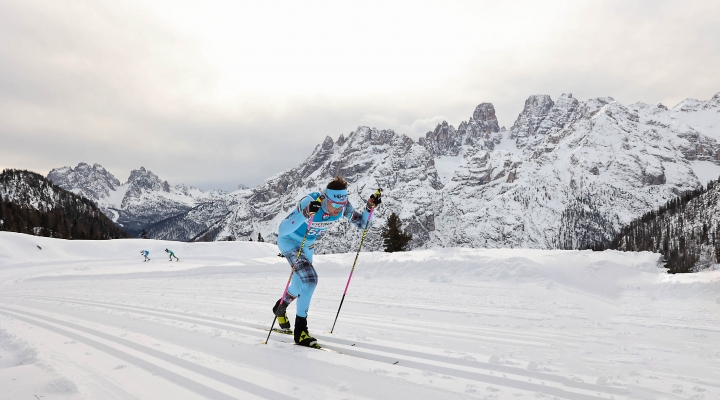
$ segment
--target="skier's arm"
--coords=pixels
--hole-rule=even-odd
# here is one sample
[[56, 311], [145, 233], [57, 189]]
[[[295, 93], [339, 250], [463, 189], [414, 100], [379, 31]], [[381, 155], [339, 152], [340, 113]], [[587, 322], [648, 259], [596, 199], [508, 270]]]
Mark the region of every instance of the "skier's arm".
[[351, 223], [359, 229], [364, 229], [367, 225], [369, 217], [369, 211], [365, 209], [362, 213], [355, 210], [349, 200], [345, 207], [344, 212], [344, 217], [348, 219]]
[[293, 212], [288, 215], [285, 220], [281, 222], [278, 231], [278, 236], [284, 236], [296, 231], [310, 216], [308, 212], [308, 209], [311, 202], [316, 200], [320, 195], [320, 193], [314, 192], [302, 198], [298, 203]]

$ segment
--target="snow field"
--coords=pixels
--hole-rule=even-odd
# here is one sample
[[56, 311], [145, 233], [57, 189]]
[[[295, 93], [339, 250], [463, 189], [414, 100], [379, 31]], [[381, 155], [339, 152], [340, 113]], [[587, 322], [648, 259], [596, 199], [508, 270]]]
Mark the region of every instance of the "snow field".
[[[273, 333], [267, 346], [263, 344], [273, 315], [269, 310], [282, 291], [290, 269], [274, 245], [254, 242], [183, 243], [146, 240], [67, 241], [0, 232], [0, 398], [84, 399], [89, 398], [151, 399], [160, 398], [382, 399], [399, 398], [517, 399], [528, 398], [605, 399], [720, 399], [720, 302], [720, 271], [671, 276], [657, 267], [658, 255], [650, 253], [445, 248], [398, 253], [362, 253], [333, 335], [330, 330], [355, 254], [317, 255], [314, 263], [320, 277], [309, 316], [310, 331], [327, 348], [344, 354], [306, 349], [291, 345], [292, 337]], [[180, 262], [168, 262], [164, 250], [167, 246], [180, 257]], [[142, 263], [141, 249], [149, 249], [152, 262]]]

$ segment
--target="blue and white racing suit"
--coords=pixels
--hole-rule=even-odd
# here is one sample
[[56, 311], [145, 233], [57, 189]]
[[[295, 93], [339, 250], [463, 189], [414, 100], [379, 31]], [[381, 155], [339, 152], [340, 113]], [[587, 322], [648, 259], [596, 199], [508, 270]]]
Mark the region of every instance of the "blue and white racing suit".
[[[334, 223], [344, 217], [360, 229], [366, 228], [370, 213], [366, 210], [361, 213], [356, 211], [348, 200], [343, 209], [336, 217], [331, 216], [327, 210], [329, 206], [327, 199], [323, 199], [320, 211], [315, 214], [309, 231], [307, 221], [307, 208], [310, 202], [319, 199], [322, 194], [318, 192], [313, 192], [303, 198], [294, 209], [279, 226], [277, 244], [280, 251], [286, 258], [291, 266], [295, 265], [295, 269], [284, 303], [288, 304], [297, 298], [297, 316], [306, 317], [312, 296], [318, 281], [318, 277], [312, 264], [315, 240]], [[307, 231], [307, 235], [304, 247], [296, 263], [296, 259], [304, 236]]]

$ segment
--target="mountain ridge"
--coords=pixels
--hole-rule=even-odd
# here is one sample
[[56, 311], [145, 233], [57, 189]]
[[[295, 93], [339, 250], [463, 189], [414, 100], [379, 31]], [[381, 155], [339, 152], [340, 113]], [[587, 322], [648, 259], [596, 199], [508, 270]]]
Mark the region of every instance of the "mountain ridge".
[[[630, 221], [674, 197], [703, 185], [702, 179], [720, 169], [720, 93], [707, 101], [688, 99], [670, 109], [664, 106], [639, 103], [624, 105], [609, 97], [581, 101], [566, 93], [555, 100], [546, 95], [531, 95], [510, 130], [499, 127], [492, 103], [479, 103], [468, 120], [455, 127], [444, 121], [417, 141], [389, 130], [360, 127], [347, 136], [326, 137], [302, 164], [276, 174], [255, 188], [222, 194], [152, 221], [148, 226], [153, 237], [178, 240], [247, 240], [261, 234], [267, 241], [275, 241], [277, 225], [304, 194], [322, 188], [337, 172], [349, 181], [351, 203], [360, 207], [376, 187], [383, 187], [385, 198], [363, 248], [380, 250], [379, 229], [391, 212], [396, 212], [413, 236], [412, 249], [439, 246], [563, 248], [582, 248], [611, 240]], [[336, 224], [317, 245], [318, 253], [352, 251], [360, 237], [345, 224]]]

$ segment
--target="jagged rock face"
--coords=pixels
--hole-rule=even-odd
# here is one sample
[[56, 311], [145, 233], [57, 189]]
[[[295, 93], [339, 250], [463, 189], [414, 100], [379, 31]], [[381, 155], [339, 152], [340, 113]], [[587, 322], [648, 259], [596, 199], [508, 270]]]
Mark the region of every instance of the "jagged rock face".
[[[139, 198], [144, 193], [153, 191], [170, 193], [170, 187], [167, 181], [163, 181], [150, 171], [147, 171], [143, 166], [138, 170], [132, 170], [127, 182], [128, 189], [123, 200], [123, 206], [125, 207], [127, 203]], [[188, 189], [183, 186], [181, 190], [187, 190]]]
[[494, 106], [490, 103], [482, 103], [476, 107], [476, 108], [471, 119], [467, 123], [473, 126], [471, 137], [487, 137], [492, 134], [496, 133], [500, 130], [496, 116]]
[[80, 163], [76, 168], [66, 167], [53, 169], [48, 175], [48, 179], [61, 187], [94, 201], [102, 211], [106, 215], [132, 235], [137, 235], [142, 229], [162, 220], [187, 212], [201, 202], [224, 195], [224, 192], [203, 193], [197, 189], [181, 185], [172, 187], [153, 173], [143, 167], [132, 171], [126, 183], [122, 184], [99, 164], [95, 164], [91, 167], [85, 163]]
[[[563, 129], [568, 125], [577, 120], [583, 116], [583, 110], [580, 110], [581, 103], [570, 94], [563, 94], [555, 103], [548, 95], [537, 95], [531, 96], [526, 100], [524, 109], [521, 113], [511, 129], [510, 137], [516, 139], [516, 147], [521, 148], [527, 147], [530, 151], [545, 140], [543, 136], [557, 132]], [[591, 114], [598, 110], [596, 108]]]
[[549, 95], [532, 95], [526, 100], [523, 111], [520, 114], [511, 128], [511, 138], [527, 138], [535, 135], [542, 122], [547, 116], [554, 103]]
[[463, 146], [482, 149], [487, 148], [492, 149], [501, 136], [496, 135], [500, 130], [493, 105], [489, 103], [482, 103], [476, 107], [472, 117], [466, 122], [461, 123], [457, 130], [445, 121], [437, 126], [433, 132], [428, 132], [425, 138], [420, 138], [419, 143], [422, 146], [434, 157], [450, 156], [452, 157], [457, 156], [463, 151]]
[[455, 129], [445, 121], [440, 124], [438, 124], [434, 131], [427, 132], [425, 138], [420, 138], [419, 143], [426, 148], [429, 153], [436, 157], [441, 156], [457, 156], [459, 153], [463, 142], [464, 136], [459, 134]]
[[561, 130], [566, 126], [582, 116], [578, 113], [578, 108], [580, 103], [577, 99], [573, 98], [571, 94], [563, 94], [554, 104], [540, 124], [535, 134], [543, 135], [552, 134]]
[[57, 168], [50, 171], [47, 178], [57, 185], [66, 189], [72, 191], [96, 202], [102, 198], [108, 197], [110, 193], [120, 186], [120, 181], [99, 164], [90, 165], [80, 162], [75, 169], [68, 167]]

